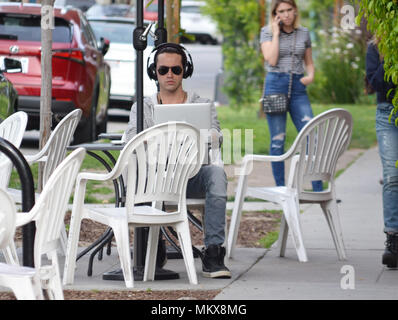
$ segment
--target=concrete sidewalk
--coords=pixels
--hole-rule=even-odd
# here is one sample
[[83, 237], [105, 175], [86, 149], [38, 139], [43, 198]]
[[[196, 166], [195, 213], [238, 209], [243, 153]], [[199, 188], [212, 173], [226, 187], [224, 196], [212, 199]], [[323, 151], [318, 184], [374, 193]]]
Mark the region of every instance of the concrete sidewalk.
[[216, 298], [229, 300], [240, 299], [398, 299], [398, 270], [392, 270], [385, 267], [381, 264], [381, 258], [384, 248], [384, 240], [382, 210], [382, 187], [379, 183], [382, 173], [377, 147], [367, 151], [336, 180], [337, 197], [343, 201], [339, 204], [340, 216], [347, 253], [347, 261], [339, 261], [332, 240], [326, 221], [318, 205], [311, 205], [305, 209], [302, 215], [302, 223], [304, 239], [309, 261], [305, 263], [298, 262], [296, 253], [289, 238], [285, 257], [281, 258], [273, 248], [268, 252], [237, 280], [228, 285]]
[[[275, 249], [236, 248], [235, 259], [226, 260], [226, 264], [232, 271], [232, 279], [208, 279], [201, 276], [201, 262], [199, 258], [195, 259], [199, 285], [195, 286], [189, 284], [184, 264], [181, 259], [169, 260], [165, 268], [179, 273], [181, 279], [148, 282], [136, 281], [134, 290], [174, 290], [187, 289], [208, 290], [217, 289], [222, 290], [216, 299], [231, 300], [278, 299], [398, 299], [398, 270], [390, 270], [381, 265], [381, 256], [384, 249], [384, 241], [382, 211], [382, 186], [378, 183], [381, 176], [381, 165], [377, 149], [373, 148], [364, 152], [336, 181], [338, 198], [342, 200], [339, 206], [340, 216], [347, 253], [347, 261], [339, 261], [332, 240], [326, 221], [318, 204], [302, 206], [302, 220], [303, 233], [309, 261], [301, 264], [289, 238], [285, 258], [279, 257]], [[102, 279], [102, 273], [120, 268], [115, 247], [109, 257], [105, 253], [101, 262], [95, 257], [92, 277], [87, 277], [88, 254], [78, 261], [74, 284], [64, 288], [72, 290], [126, 290], [123, 281], [106, 281]], [[60, 257], [62, 274], [64, 257]], [[257, 204], [246, 203], [252, 207]]]

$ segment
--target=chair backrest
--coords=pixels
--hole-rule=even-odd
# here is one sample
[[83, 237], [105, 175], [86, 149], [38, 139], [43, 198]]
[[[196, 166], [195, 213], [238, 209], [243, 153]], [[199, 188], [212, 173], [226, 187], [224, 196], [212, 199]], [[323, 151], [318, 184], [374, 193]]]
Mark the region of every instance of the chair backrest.
[[46, 149], [45, 155], [47, 156], [43, 171], [43, 185], [45, 185], [53, 172], [61, 162], [65, 159], [67, 148], [72, 140], [73, 136], [81, 117], [82, 113], [82, 109], [76, 109], [64, 117], [58, 124], [51, 134], [46, 144], [42, 149]]
[[78, 148], [65, 158], [54, 171], [45, 185], [41, 194], [33, 208], [30, 211], [36, 221], [36, 230], [34, 248], [34, 259], [36, 268], [41, 266], [41, 256], [57, 248], [60, 236], [69, 199], [79, 171], [86, 152], [84, 148]]
[[127, 194], [126, 205], [128, 212], [133, 213], [133, 208], [135, 203], [139, 203], [161, 201], [175, 201], [181, 204], [185, 199], [185, 192], [188, 179], [196, 174], [200, 170], [202, 157], [204, 153], [204, 147], [200, 140], [200, 133], [196, 128], [189, 124], [181, 122], [172, 122], [164, 124], [160, 124], [147, 129], [137, 135], [126, 144], [121, 153], [115, 166], [114, 170], [119, 170], [119, 175], [127, 166]]
[[15, 231], [16, 225], [16, 209], [14, 203], [12, 199], [4, 189], [0, 189], [0, 204], [1, 202], [0, 211], [0, 249], [6, 249], [10, 243], [13, 239]]
[[[19, 148], [21, 144], [26, 127], [28, 119], [27, 113], [20, 111], [11, 115], [4, 120], [0, 124], [0, 137], [7, 140], [11, 143], [16, 147]], [[10, 159], [4, 154], [0, 151], [0, 187], [6, 189], [8, 185], [12, 169], [12, 164]]]
[[287, 182], [289, 187], [297, 188], [300, 193], [309, 191], [303, 189], [312, 182], [321, 180], [334, 183], [337, 160], [348, 147], [351, 140], [352, 130], [352, 116], [346, 109], [336, 108], [327, 111], [315, 117], [301, 130], [289, 152], [298, 153], [298, 159], [294, 159], [296, 167], [295, 176]]

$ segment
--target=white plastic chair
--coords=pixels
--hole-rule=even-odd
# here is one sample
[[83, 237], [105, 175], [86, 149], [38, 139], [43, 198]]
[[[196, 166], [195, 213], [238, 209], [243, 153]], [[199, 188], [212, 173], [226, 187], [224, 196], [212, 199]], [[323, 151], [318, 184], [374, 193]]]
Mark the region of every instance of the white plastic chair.
[[[26, 127], [28, 119], [27, 113], [21, 111], [13, 114], [0, 123], [0, 137], [8, 141], [13, 144], [16, 148], [20, 147]], [[0, 188], [5, 189], [8, 187], [9, 181], [11, 174], [13, 165], [11, 161], [4, 153], [0, 152]], [[19, 264], [19, 263], [14, 242], [12, 241], [8, 247], [2, 251], [8, 264]]]
[[[228, 257], [233, 257], [240, 221], [244, 197], [252, 197], [274, 202], [282, 206], [283, 212], [278, 242], [280, 256], [284, 256], [289, 227], [299, 260], [304, 263], [308, 260], [300, 225], [299, 203], [316, 203], [320, 204], [329, 226], [339, 259], [343, 261], [346, 257], [335, 194], [335, 176], [337, 160], [347, 148], [351, 140], [352, 128], [352, 115], [344, 109], [332, 109], [313, 118], [299, 133], [290, 149], [284, 154], [280, 156], [254, 155], [246, 155], [243, 160], [230, 225], [227, 251]], [[273, 187], [248, 187], [248, 176], [254, 161], [268, 162], [285, 160], [292, 158], [287, 186]], [[328, 188], [321, 192], [309, 191], [306, 187], [313, 181], [319, 180], [328, 183]]]
[[[16, 226], [20, 227], [35, 220], [36, 226], [36, 230], [34, 244], [34, 260], [35, 268], [39, 273], [41, 282], [43, 289], [47, 291], [50, 299], [63, 299], [63, 294], [58, 261], [57, 252], [61, 235], [61, 229], [67, 209], [69, 199], [78, 173], [86, 152], [84, 148], [78, 148], [62, 161], [52, 174], [43, 189], [42, 193], [33, 207], [29, 212], [25, 212], [17, 213]], [[42, 255], [47, 255], [50, 264], [43, 264]]]
[[[144, 281], [154, 280], [155, 264], [159, 231], [160, 226], [171, 225], [176, 228], [179, 238], [190, 283], [197, 284], [197, 278], [194, 263], [186, 207], [186, 187], [188, 179], [196, 174], [200, 168], [203, 149], [199, 142], [199, 132], [193, 126], [180, 122], [176, 122], [172, 124], [161, 124], [150, 128], [137, 135], [125, 145], [112, 171], [105, 174], [81, 172], [77, 177], [68, 242], [63, 281], [64, 285], [73, 284], [80, 227], [82, 219], [90, 219], [109, 226], [113, 229], [126, 286], [131, 289], [135, 283], [131, 271], [131, 260], [128, 225], [139, 227], [150, 226], [144, 274]], [[112, 208], [101, 208], [84, 206], [84, 198], [87, 180], [106, 181], [117, 179], [127, 167], [126, 207]], [[178, 201], [178, 209], [174, 212], [165, 212], [161, 210], [163, 201]], [[143, 205], [139, 206], [134, 205], [151, 202], [152, 206]]]
[[[43, 300], [43, 294], [39, 275], [34, 268], [26, 267], [22, 267], [18, 265], [11, 265], [3, 263], [0, 263], [0, 286], [6, 287], [11, 289], [18, 300]], [[6, 191], [0, 188], [0, 201], [1, 205], [0, 210], [0, 248], [4, 249], [8, 247], [13, 239], [15, 233], [16, 223], [16, 209], [13, 201]]]
[[[76, 109], [68, 114], [60, 121], [52, 132], [48, 140], [42, 149], [37, 153], [33, 155], [26, 155], [25, 158], [30, 165], [41, 162], [44, 163], [43, 174], [43, 187], [44, 187], [50, 176], [61, 162], [65, 159], [67, 148], [72, 140], [73, 136], [82, 114], [81, 109]], [[21, 203], [22, 199], [21, 194], [21, 190], [13, 189], [9, 188], [8, 191], [13, 197], [16, 203]], [[61, 248], [64, 254], [66, 251], [66, 246], [67, 238], [64, 225], [63, 224], [61, 242]], [[37, 200], [40, 194], [36, 193], [35, 197]]]
[[[28, 117], [26, 113], [22, 111], [20, 111], [13, 114], [0, 123], [0, 137], [7, 140], [11, 143], [17, 148], [19, 148], [21, 144], [26, 128]], [[12, 169], [12, 165], [11, 161], [7, 156], [0, 152], [0, 188], [7, 189]]]

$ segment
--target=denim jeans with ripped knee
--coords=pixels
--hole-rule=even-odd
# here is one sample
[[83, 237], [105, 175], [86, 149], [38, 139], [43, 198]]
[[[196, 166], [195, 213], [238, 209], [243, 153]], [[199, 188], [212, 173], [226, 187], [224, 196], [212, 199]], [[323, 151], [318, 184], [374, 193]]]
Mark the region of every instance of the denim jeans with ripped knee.
[[376, 118], [376, 131], [380, 156], [383, 170], [383, 205], [384, 227], [384, 232], [398, 232], [398, 169], [395, 164], [398, 159], [398, 127], [395, 126], [394, 122], [397, 116], [392, 117], [391, 121], [388, 119], [392, 109], [393, 109], [393, 105], [389, 103], [381, 103], [377, 105]]
[[[310, 102], [306, 90], [306, 86], [299, 81], [303, 76], [303, 74], [293, 74], [292, 89], [289, 110], [291, 118], [298, 132], [313, 118], [313, 114]], [[267, 114], [267, 120], [269, 128], [271, 140], [270, 149], [270, 155], [282, 155], [284, 151], [286, 131], [286, 123], [287, 113], [281, 114]], [[289, 77], [289, 73], [279, 73], [269, 72], [266, 77], [266, 82], [264, 94], [284, 93], [288, 94]], [[276, 185], [281, 186], [285, 186], [285, 169], [284, 162], [272, 162], [272, 170]], [[322, 181], [312, 181], [313, 191], [323, 191]]]

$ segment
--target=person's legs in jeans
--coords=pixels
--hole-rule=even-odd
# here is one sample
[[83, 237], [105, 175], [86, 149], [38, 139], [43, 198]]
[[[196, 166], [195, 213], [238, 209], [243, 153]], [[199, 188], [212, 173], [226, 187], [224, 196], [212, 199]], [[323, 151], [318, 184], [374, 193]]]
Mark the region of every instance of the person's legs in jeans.
[[398, 129], [394, 123], [396, 116], [392, 116], [391, 123], [388, 119], [393, 106], [390, 104], [384, 103], [378, 105], [376, 113], [376, 130], [380, 156], [383, 169], [383, 207], [384, 231], [386, 234], [386, 246], [382, 258], [382, 263], [388, 267], [395, 268], [398, 264], [398, 208], [397, 204], [398, 200], [398, 168], [394, 165], [398, 159]]
[[[313, 114], [310, 102], [307, 94], [305, 85], [302, 84], [299, 79], [303, 76], [301, 75], [294, 75], [293, 88], [290, 105], [290, 115], [295, 126], [298, 132], [313, 118]], [[312, 181], [313, 191], [323, 191], [322, 181]]]
[[[270, 144], [269, 155], [282, 155], [284, 152], [284, 148], [286, 133], [286, 113], [282, 114], [266, 114], [270, 136]], [[264, 95], [275, 94], [279, 94], [283, 93], [288, 94], [289, 74], [285, 73], [277, 73], [269, 72], [266, 77], [265, 82], [266, 85], [264, 91]], [[272, 162], [271, 165], [273, 175], [277, 186], [285, 186], [285, 167], [284, 162]]]
[[390, 123], [388, 119], [391, 109], [392, 111], [392, 105], [384, 104], [379, 106], [376, 112], [376, 129], [378, 144], [383, 170], [383, 201], [384, 223], [384, 231], [398, 233], [398, 168], [396, 168], [395, 164], [398, 159], [398, 129], [394, 124], [394, 116]]
[[[267, 114], [267, 119], [270, 135], [271, 140], [269, 154], [278, 156], [284, 154], [284, 148], [286, 133], [286, 113], [282, 114]], [[276, 186], [285, 186], [285, 165], [283, 161], [281, 162], [271, 162], [272, 172], [275, 180]]]
[[187, 190], [187, 198], [205, 198], [205, 207], [203, 220], [204, 238], [205, 250], [202, 258], [203, 266], [202, 268], [204, 276], [215, 278], [231, 278], [230, 271], [226, 268], [224, 264], [225, 248], [221, 246], [224, 242], [225, 236], [225, 219], [227, 196], [227, 179], [224, 169], [220, 167], [212, 165], [206, 166], [202, 166], [198, 174], [188, 181]]

